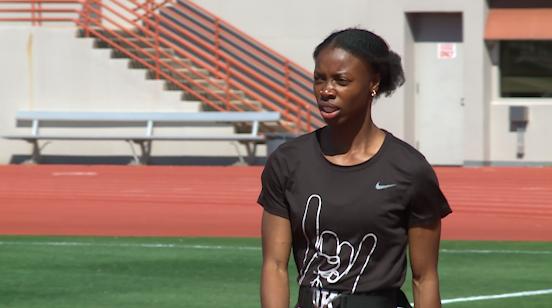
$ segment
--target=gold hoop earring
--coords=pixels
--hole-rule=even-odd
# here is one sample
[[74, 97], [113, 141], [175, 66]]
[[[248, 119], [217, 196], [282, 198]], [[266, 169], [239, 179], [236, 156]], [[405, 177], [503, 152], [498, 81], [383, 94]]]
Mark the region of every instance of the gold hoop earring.
[[374, 97], [377, 93], [375, 89], [373, 89], [371, 93], [371, 96]]

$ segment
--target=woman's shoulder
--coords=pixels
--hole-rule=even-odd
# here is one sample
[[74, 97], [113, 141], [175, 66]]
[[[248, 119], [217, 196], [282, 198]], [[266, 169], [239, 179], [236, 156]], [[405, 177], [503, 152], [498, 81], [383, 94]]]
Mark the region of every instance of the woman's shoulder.
[[386, 151], [386, 156], [396, 162], [402, 162], [414, 166], [422, 166], [429, 165], [424, 155], [411, 145], [408, 143], [394, 136], [392, 133], [385, 131], [387, 135], [386, 137], [386, 141], [388, 144]]
[[273, 156], [279, 158], [298, 158], [308, 153], [311, 148], [313, 147], [313, 143], [316, 138], [316, 130], [296, 137], [287, 141], [279, 146], [274, 152], [270, 154], [271, 158]]
[[265, 166], [263, 173], [272, 174], [282, 179], [288, 177], [291, 172], [310, 154], [307, 153], [314, 152], [307, 149], [312, 146], [312, 138], [316, 138], [314, 132], [298, 136], [285, 142], [277, 147], [273, 152], [269, 154]]

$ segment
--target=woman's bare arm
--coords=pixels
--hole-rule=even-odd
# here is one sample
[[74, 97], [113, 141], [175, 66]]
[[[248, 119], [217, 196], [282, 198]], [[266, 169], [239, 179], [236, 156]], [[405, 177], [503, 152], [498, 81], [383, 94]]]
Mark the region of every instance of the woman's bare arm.
[[441, 223], [440, 221], [425, 226], [410, 228], [408, 233], [409, 241], [409, 249], [410, 261], [413, 275], [412, 282], [415, 308], [440, 308], [441, 306], [439, 287], [439, 281], [437, 269], [438, 265], [439, 246], [440, 238]]
[[263, 213], [261, 230], [262, 234], [262, 240], [263, 262], [261, 276], [261, 304], [262, 308], [289, 308], [290, 299], [289, 286], [288, 265], [292, 244], [291, 226], [289, 220], [269, 213], [265, 211]]

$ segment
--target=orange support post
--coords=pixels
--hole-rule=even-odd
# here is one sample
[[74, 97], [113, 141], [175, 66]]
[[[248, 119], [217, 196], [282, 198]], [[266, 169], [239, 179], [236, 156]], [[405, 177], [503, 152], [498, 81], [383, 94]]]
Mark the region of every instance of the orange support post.
[[37, 4], [38, 4], [38, 25], [41, 26], [42, 26], [42, 2], [39, 1]]
[[93, 0], [95, 1], [95, 5], [97, 8], [98, 13], [95, 15], [97, 16], [96, 21], [99, 24], [101, 24], [102, 18], [102, 11], [101, 0]]
[[219, 61], [220, 55], [219, 57], [220, 52], [219, 47], [219, 34], [220, 30], [219, 27], [219, 23], [218, 19], [215, 19], [214, 26], [215, 24], [215, 69], [217, 73], [219, 70]]
[[230, 63], [230, 62], [227, 58], [226, 63], [226, 91], [227, 107], [227, 111], [230, 111], [230, 77], [231, 73], [230, 70], [231, 68]]
[[90, 37], [90, 16], [90, 12], [91, 0], [87, 0], [83, 3], [85, 3], [85, 7], [83, 9], [84, 16], [82, 17], [85, 19], [85, 23], [86, 27], [85, 28], [86, 30], [85, 35], [86, 37]]
[[289, 113], [289, 103], [290, 97], [289, 99], [290, 83], [289, 65], [289, 61], [287, 59], [285, 62], [285, 97], [286, 113]]
[[33, 0], [31, 2], [31, 23], [33, 27], [35, 24], [35, 1]]
[[310, 110], [307, 110], [307, 130], [310, 129], [311, 125], [311, 114]]
[[302, 106], [299, 106], [297, 114], [296, 124], [297, 126], [297, 131], [295, 132], [299, 133], [301, 132], [301, 128], [302, 120], [301, 122], [302, 116]]
[[159, 47], [160, 49], [159, 38], [159, 17], [156, 13], [155, 15], [155, 21], [156, 25], [155, 30], [155, 45], [156, 57], [155, 61], [156, 65], [156, 79], [160, 79], [159, 73], [160, 69], [160, 52]]

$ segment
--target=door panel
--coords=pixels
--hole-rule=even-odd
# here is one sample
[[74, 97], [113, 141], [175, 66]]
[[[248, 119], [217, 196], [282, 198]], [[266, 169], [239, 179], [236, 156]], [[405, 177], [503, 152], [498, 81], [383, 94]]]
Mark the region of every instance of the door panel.
[[[438, 165], [463, 165], [463, 64], [463, 18], [462, 13], [408, 13], [407, 17], [414, 41], [415, 113], [415, 128], [416, 146], [426, 157], [431, 164]], [[438, 47], [440, 43], [453, 44], [456, 50], [454, 57], [449, 54], [438, 53]]]
[[438, 165], [463, 165], [463, 49], [462, 43], [456, 43], [456, 56], [451, 59], [438, 59], [438, 43], [432, 42], [416, 42], [415, 46], [416, 92], [416, 146], [426, 157], [431, 164]]

